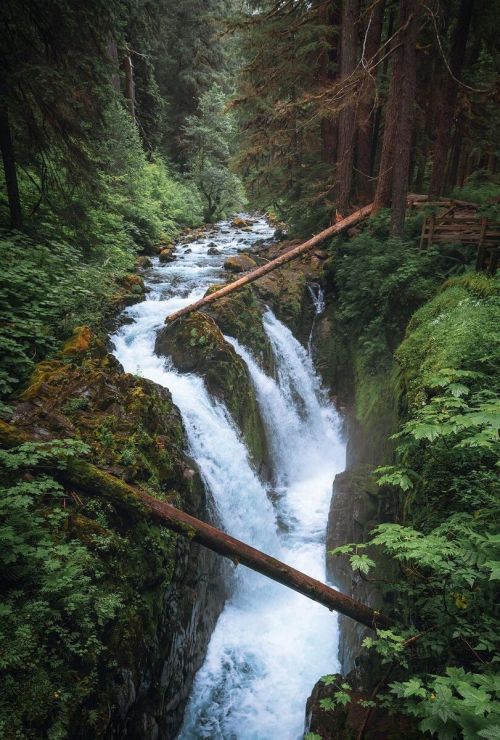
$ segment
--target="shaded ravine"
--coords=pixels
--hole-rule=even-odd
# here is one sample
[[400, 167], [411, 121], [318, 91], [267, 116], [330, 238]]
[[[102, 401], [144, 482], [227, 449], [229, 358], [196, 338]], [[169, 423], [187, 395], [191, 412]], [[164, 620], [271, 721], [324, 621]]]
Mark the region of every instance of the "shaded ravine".
[[[338, 438], [334, 413], [323, 394], [308, 353], [270, 310], [264, 315], [264, 326], [275, 357], [276, 379], [266, 376], [247, 349], [228, 337], [247, 365], [269, 438], [273, 486], [265, 485], [253, 471], [240, 434], [224, 406], [210, 396], [199, 376], [177, 373], [168, 362], [154, 354], [155, 336], [166, 315], [203, 294], [209, 285], [220, 280], [224, 257], [270, 234], [266, 221], [258, 220], [247, 234], [222, 223], [215, 237], [222, 255], [208, 255], [209, 238], [189, 244], [190, 253], [180, 248], [177, 260], [165, 266], [155, 265], [148, 282], [151, 291], [144, 302], [126, 310], [132, 320], [113, 337], [116, 355], [126, 370], [140, 374], [168, 388], [182, 414], [191, 450], [213, 499], [220, 522], [226, 531], [321, 580], [325, 579], [324, 537], [333, 477], [344, 467], [344, 449]], [[337, 670], [337, 618], [322, 607], [242, 567], [235, 570], [233, 592], [220, 617], [209, 646], [206, 660], [196, 677], [180, 738], [236, 738], [243, 740], [295, 739], [302, 736], [305, 701], [318, 675]]]

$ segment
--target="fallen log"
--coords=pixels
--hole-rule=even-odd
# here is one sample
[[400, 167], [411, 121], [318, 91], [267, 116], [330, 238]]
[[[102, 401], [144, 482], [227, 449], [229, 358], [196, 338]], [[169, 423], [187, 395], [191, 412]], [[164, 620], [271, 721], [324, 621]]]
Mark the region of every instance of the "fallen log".
[[[65, 468], [54, 469], [54, 475], [60, 480], [90, 494], [104, 497], [134, 516], [151, 515], [169, 529], [215, 552], [262, 574], [337, 612], [341, 613], [370, 628], [388, 628], [393, 622], [380, 613], [325, 584], [260, 551], [163, 501], [156, 499], [139, 488], [132, 486], [86, 461], [69, 458]], [[0, 421], [0, 446], [11, 447], [33, 439], [10, 424]]]
[[216, 300], [254, 281], [287, 263], [299, 257], [326, 239], [344, 231], [370, 215], [373, 209], [373, 203], [362, 208], [319, 233], [310, 239], [262, 266], [248, 273], [242, 277], [224, 286], [220, 289], [171, 314], [165, 319], [165, 323], [171, 322]]

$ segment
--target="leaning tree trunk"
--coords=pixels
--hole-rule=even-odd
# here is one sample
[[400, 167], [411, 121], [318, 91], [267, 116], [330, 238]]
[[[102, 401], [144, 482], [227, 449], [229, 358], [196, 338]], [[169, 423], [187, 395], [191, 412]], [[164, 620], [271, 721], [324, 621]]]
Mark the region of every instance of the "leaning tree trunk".
[[300, 257], [309, 251], [318, 244], [330, 237], [338, 234], [355, 225], [371, 214], [374, 204], [369, 204], [337, 223], [329, 227], [302, 244], [281, 255], [270, 262], [253, 270], [242, 277], [205, 296], [197, 301], [182, 308], [166, 317], [165, 323], [171, 322], [214, 301], [255, 281], [261, 277], [291, 261]]
[[459, 85], [457, 79], [463, 67], [466, 47], [472, 15], [474, 0], [462, 0], [460, 7], [454, 36], [449, 65], [452, 75], [448, 71], [448, 76], [443, 95], [439, 117], [436, 137], [433, 154], [433, 165], [429, 188], [429, 194], [433, 196], [441, 196], [445, 182], [446, 165], [450, 140], [450, 131], [452, 130]]
[[11, 228], [20, 229], [22, 225], [22, 214], [14, 152], [5, 91], [0, 89], [0, 144], [10, 215]]
[[[294, 590], [332, 610], [337, 611], [373, 629], [392, 626], [391, 620], [373, 609], [343, 594], [335, 589], [236, 539], [216, 528], [150, 495], [138, 487], [132, 487], [122, 480], [84, 460], [71, 459], [63, 469], [54, 470], [54, 475], [62, 482], [86, 493], [109, 501], [124, 512], [129, 520], [140, 520], [147, 516], [152, 516], [169, 529], [235, 562], [240, 563]], [[12, 447], [32, 440], [23, 432], [18, 431], [14, 426], [0, 420], [0, 447]]]
[[[374, 92], [376, 80], [368, 75], [360, 94], [362, 99], [359, 108], [357, 118], [357, 146], [358, 192], [360, 202], [369, 202], [373, 196], [372, 159], [375, 113], [373, 109], [374, 103]], [[364, 63], [369, 66], [379, 48], [380, 44], [385, 4], [385, 0], [381, 0], [372, 11], [369, 18], [364, 53]]]
[[[337, 177], [338, 186], [337, 207], [341, 214], [345, 214], [348, 206], [352, 188], [355, 134], [355, 110], [354, 103], [350, 103], [340, 112], [339, 123], [338, 156]], [[357, 24], [359, 13], [359, 0], [343, 0], [342, 4], [341, 47], [341, 76], [344, 81], [353, 73], [356, 63], [357, 41]]]
[[401, 24], [407, 24], [402, 41], [402, 53], [403, 61], [400, 80], [399, 112], [396, 130], [396, 137], [392, 177], [392, 193], [391, 234], [398, 236], [402, 235], [404, 227], [410, 168], [410, 159], [412, 144], [416, 87], [416, 68], [417, 64], [416, 47], [419, 24], [418, 6], [411, 0], [403, 0], [400, 7], [401, 17]]

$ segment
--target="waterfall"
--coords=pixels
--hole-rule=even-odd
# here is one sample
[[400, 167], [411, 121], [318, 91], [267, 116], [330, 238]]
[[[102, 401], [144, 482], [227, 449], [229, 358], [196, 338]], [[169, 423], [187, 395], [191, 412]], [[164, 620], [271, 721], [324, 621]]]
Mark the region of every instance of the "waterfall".
[[[225, 254], [221, 256], [208, 256], [208, 238], [191, 243], [188, 255], [179, 249], [179, 260], [166, 266], [155, 264], [148, 282], [151, 290], [144, 302], [126, 310], [130, 320], [113, 338], [116, 355], [127, 372], [138, 373], [168, 388], [182, 414], [191, 453], [212, 496], [222, 526], [229, 533], [277, 557], [316, 578], [324, 581], [324, 537], [333, 475], [343, 469], [344, 449], [338, 438], [334, 413], [324, 396], [308, 353], [270, 310], [264, 315], [264, 327], [275, 357], [276, 378], [267, 376], [246, 348], [228, 337], [247, 365], [271, 445], [273, 489], [260, 480], [252, 468], [242, 438], [225, 406], [211, 397], [199, 376], [175, 372], [169, 361], [154, 355], [155, 334], [168, 313], [186, 304], [219, 279], [224, 257], [244, 247], [241, 234], [222, 223], [216, 241]], [[337, 619], [323, 607], [241, 566], [235, 570], [234, 589], [216, 625], [204, 664], [196, 676], [180, 739], [294, 740], [302, 736], [306, 698], [319, 676], [337, 669]], [[248, 244], [272, 230], [260, 219], [249, 233], [243, 235]]]
[[308, 340], [308, 350], [310, 355], [312, 356], [312, 349], [313, 351], [312, 343], [315, 326], [317, 317], [323, 313], [325, 309], [325, 303], [324, 292], [320, 284], [315, 282], [313, 282], [308, 284], [308, 289], [312, 299], [315, 311]]

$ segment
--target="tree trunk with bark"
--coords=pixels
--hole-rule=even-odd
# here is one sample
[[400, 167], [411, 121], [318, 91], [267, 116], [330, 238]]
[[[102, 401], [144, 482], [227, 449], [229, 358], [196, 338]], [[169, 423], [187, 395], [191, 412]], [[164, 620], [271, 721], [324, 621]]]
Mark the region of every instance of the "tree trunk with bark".
[[226, 285], [220, 289], [177, 311], [167, 317], [165, 323], [171, 322], [189, 313], [205, 306], [234, 291], [239, 289], [291, 261], [301, 256], [327, 238], [337, 234], [356, 224], [371, 214], [374, 204], [369, 204], [337, 223], [324, 230], [304, 243], [294, 248], [268, 263], [248, 273], [242, 277]]
[[2, 155], [3, 165], [7, 194], [10, 216], [11, 227], [14, 229], [20, 229], [22, 225], [22, 212], [18, 185], [17, 174], [11, 130], [5, 92], [0, 91], [0, 147]]
[[374, 202], [374, 214], [382, 208], [393, 206], [391, 229], [394, 234], [401, 234], [404, 223], [410, 164], [411, 142], [413, 130], [413, 114], [416, 79], [416, 42], [419, 25], [418, 20], [419, 6], [410, 0], [401, 0], [399, 8], [398, 31], [393, 41], [391, 82], [386, 110], [382, 150]]
[[[230, 536], [218, 529], [160, 500], [83, 460], [70, 459], [64, 469], [59, 469], [53, 472], [61, 481], [89, 494], [107, 499], [135, 520], [150, 514], [169, 529], [235, 562], [240, 563], [294, 590], [332, 610], [337, 611], [371, 628], [388, 628], [393, 622], [378, 612], [311, 577], [260, 551]], [[0, 446], [11, 447], [31, 440], [24, 432], [19, 432], [11, 425], [0, 421]]]
[[[357, 116], [357, 166], [358, 172], [357, 177], [358, 185], [357, 189], [360, 202], [370, 202], [373, 196], [374, 184], [372, 177], [372, 157], [375, 120], [374, 101], [374, 95], [376, 80], [370, 76], [363, 85], [360, 95], [361, 99]], [[375, 7], [369, 16], [363, 58], [366, 65], [373, 59], [380, 45], [385, 5], [385, 0], [381, 0]]]
[[433, 165], [429, 189], [429, 194], [433, 196], [441, 196], [445, 182], [446, 167], [451, 129], [452, 131], [459, 84], [457, 80], [463, 67], [473, 8], [475, 0], [462, 0], [460, 6], [449, 62], [449, 66], [452, 74], [447, 70], [447, 80], [444, 88], [439, 117], [436, 138], [433, 153]]
[[392, 174], [392, 188], [391, 233], [398, 236], [402, 235], [404, 227], [410, 168], [410, 161], [414, 123], [414, 115], [416, 88], [416, 74], [417, 60], [416, 45], [419, 28], [419, 6], [410, 0], [402, 0], [400, 8], [401, 16], [401, 26], [406, 25], [402, 40], [402, 70], [398, 71], [400, 89], [394, 158]]
[[390, 207], [391, 201], [394, 153], [396, 143], [397, 127], [397, 120], [399, 113], [399, 93], [401, 81], [403, 55], [400, 37], [399, 33], [392, 42], [392, 71], [388, 98], [385, 111], [382, 144], [378, 175], [374, 199], [374, 215], [382, 208]]
[[[324, 116], [321, 121], [322, 158], [324, 162], [332, 165], [336, 162], [337, 142], [338, 135], [337, 122], [331, 114]], [[319, 78], [321, 83], [325, 88], [329, 86], [337, 76], [338, 52], [338, 41], [336, 37], [332, 42], [330, 48], [326, 48], [322, 49], [319, 60]], [[330, 3], [322, 3], [318, 9], [318, 16], [321, 24], [327, 28], [331, 28], [340, 25], [340, 18], [337, 9]]]
[[[353, 175], [355, 133], [355, 109], [354, 104], [350, 104], [341, 111], [339, 118], [338, 158], [337, 175], [337, 210], [342, 214], [347, 212], [352, 187]], [[341, 45], [341, 78], [345, 80], [351, 75], [355, 68], [357, 52], [357, 24], [359, 16], [359, 0], [343, 0], [342, 4]]]

